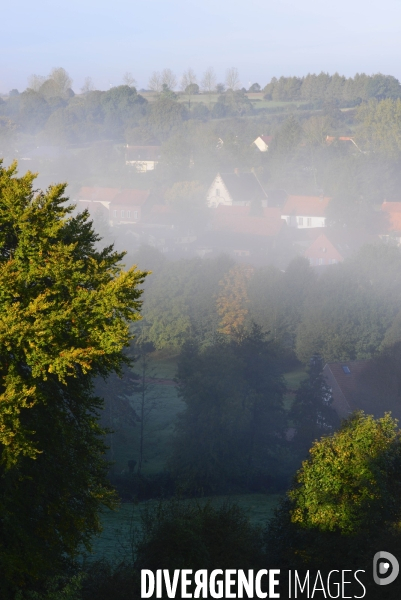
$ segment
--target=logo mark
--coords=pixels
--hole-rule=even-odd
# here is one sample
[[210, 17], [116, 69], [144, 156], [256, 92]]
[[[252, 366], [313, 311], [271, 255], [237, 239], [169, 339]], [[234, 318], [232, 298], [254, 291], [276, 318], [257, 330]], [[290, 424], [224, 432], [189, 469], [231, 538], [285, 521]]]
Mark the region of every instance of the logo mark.
[[376, 553], [373, 560], [373, 577], [376, 584], [381, 585], [387, 585], [395, 581], [399, 573], [399, 563], [395, 556], [388, 552], [382, 551]]

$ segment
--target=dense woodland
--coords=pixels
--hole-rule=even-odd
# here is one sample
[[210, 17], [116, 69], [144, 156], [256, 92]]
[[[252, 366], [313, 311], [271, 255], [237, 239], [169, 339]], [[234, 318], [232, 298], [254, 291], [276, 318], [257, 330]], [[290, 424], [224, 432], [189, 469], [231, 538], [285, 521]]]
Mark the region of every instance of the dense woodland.
[[[10, 520], [1, 522], [0, 565], [5, 599], [52, 599], [62, 597], [74, 600], [138, 598], [140, 568], [244, 568], [321, 569], [370, 567], [371, 548], [380, 548], [384, 539], [393, 553], [399, 552], [400, 431], [386, 410], [401, 418], [401, 251], [395, 240], [373, 241], [350, 253], [345, 261], [318, 272], [304, 257], [290, 256], [253, 265], [224, 254], [215, 258], [184, 257], [173, 261], [149, 244], [129, 248], [126, 254], [112, 252], [113, 232], [106, 222], [88, 222], [88, 215], [77, 215], [65, 226], [64, 187], [51, 188], [35, 200], [34, 231], [40, 241], [40, 249], [28, 227], [30, 204], [35, 195], [30, 174], [21, 179], [5, 166], [20, 157], [19, 168], [39, 169], [39, 184], [67, 180], [73, 193], [83, 185], [151, 188], [155, 202], [171, 206], [180, 220], [195, 228], [207, 218], [204, 193], [217, 171], [254, 170], [273, 202], [279, 203], [283, 193], [330, 196], [328, 228], [377, 234], [381, 216], [377, 209], [385, 199], [399, 202], [401, 151], [401, 84], [392, 76], [359, 74], [352, 78], [326, 74], [275, 78], [263, 88], [255, 83], [248, 92], [236, 85], [208, 90], [192, 81], [179, 94], [167, 85], [139, 93], [131, 83], [103, 91], [87, 89], [75, 95], [65, 70], [56, 68], [48, 78], [31, 78], [31, 88], [0, 98], [0, 150], [4, 158], [0, 182], [3, 296], [2, 330], [12, 337], [1, 349], [1, 372], [17, 410], [0, 413], [10, 436], [12, 415], [22, 435], [14, 441], [1, 437], [3, 489], [0, 504]], [[99, 510], [113, 504], [113, 498], [143, 506], [140, 528], [131, 537], [131, 555], [121, 561], [76, 558], [100, 527]], [[331, 392], [321, 372], [326, 361], [373, 360], [367, 385], [372, 417], [358, 412], [342, 423], [332, 407]], [[234, 495], [283, 496], [273, 519], [259, 526], [251, 523], [245, 510], [228, 499]], [[127, 168], [122, 157], [125, 144], [161, 145], [161, 161], [156, 170], [142, 175]], [[26, 284], [34, 297], [37, 288], [60, 302], [82, 303], [82, 315], [64, 312], [54, 315], [41, 296], [23, 310], [25, 329], [18, 329], [19, 295]], [[32, 326], [36, 309], [44, 312], [51, 350], [35, 340], [42, 330]], [[117, 263], [141, 268], [131, 272], [132, 288], [112, 286], [113, 277], [125, 277]], [[35, 426], [45, 439], [53, 417], [58, 425], [36, 458]], [[270, 152], [260, 153], [251, 143], [260, 134], [272, 135]], [[60, 149], [51, 159], [43, 155], [23, 162], [35, 146]], [[42, 383], [36, 399], [29, 407], [23, 399], [37, 379]], [[60, 323], [67, 323], [71, 346], [65, 358]], [[326, 143], [327, 136], [351, 136], [356, 144]], [[111, 295], [91, 304], [84, 293], [103, 293], [103, 284]], [[41, 482], [32, 507], [28, 508], [33, 476]], [[13, 506], [16, 502], [29, 516], [20, 524]], [[115, 324], [116, 309], [121, 320], [131, 321], [129, 332]], [[99, 328], [112, 326], [115, 338], [98, 335]], [[18, 544], [26, 544], [25, 562], [18, 557]], [[42, 514], [46, 509], [52, 516], [53, 530]], [[87, 355], [75, 349], [82, 337]], [[321, 481], [329, 482], [325, 498], [321, 493]], [[63, 288], [67, 274], [75, 285]], [[222, 504], [212, 500], [223, 495], [229, 500]], [[12, 286], [15, 272], [21, 289]], [[67, 270], [61, 276], [56, 260]], [[90, 324], [84, 321], [91, 305]], [[399, 597], [393, 588], [387, 598]], [[74, 474], [74, 459], [81, 467]]]

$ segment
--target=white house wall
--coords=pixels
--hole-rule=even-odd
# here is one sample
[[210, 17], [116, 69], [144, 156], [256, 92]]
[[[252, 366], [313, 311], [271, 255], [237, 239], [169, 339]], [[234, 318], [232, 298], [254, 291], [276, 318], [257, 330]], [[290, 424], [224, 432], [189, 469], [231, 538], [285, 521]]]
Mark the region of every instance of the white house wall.
[[145, 172], [154, 170], [156, 165], [157, 165], [157, 161], [126, 161], [126, 164], [135, 167], [138, 172]]
[[326, 227], [326, 217], [301, 216], [287, 215], [282, 215], [282, 219], [286, 220], [287, 226], [297, 228], [299, 229], [316, 228]]
[[254, 143], [261, 152], [265, 152], [268, 151], [268, 146], [259, 136], [254, 142]]

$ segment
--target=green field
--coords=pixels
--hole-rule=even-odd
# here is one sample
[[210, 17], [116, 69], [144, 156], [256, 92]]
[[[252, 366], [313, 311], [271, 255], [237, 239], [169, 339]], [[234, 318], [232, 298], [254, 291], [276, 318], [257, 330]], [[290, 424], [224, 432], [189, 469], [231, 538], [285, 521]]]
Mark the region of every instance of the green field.
[[[294, 107], [296, 109], [302, 108], [302, 102], [267, 101], [263, 99], [264, 93], [246, 93], [247, 96], [252, 103], [255, 109], [276, 109], [280, 108], [284, 110], [290, 107]], [[202, 102], [208, 106], [212, 107], [218, 100], [220, 94], [214, 94], [200, 93], [191, 96], [190, 101], [191, 105]], [[141, 95], [145, 97], [150, 103], [157, 99], [158, 95], [153, 92], [141, 92]], [[188, 105], [188, 96], [182, 93], [178, 93], [178, 101]]]

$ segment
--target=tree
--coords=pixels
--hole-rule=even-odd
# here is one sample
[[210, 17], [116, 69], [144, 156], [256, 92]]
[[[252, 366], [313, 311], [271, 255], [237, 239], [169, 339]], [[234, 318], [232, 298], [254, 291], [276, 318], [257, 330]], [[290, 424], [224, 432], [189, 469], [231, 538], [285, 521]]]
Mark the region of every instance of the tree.
[[124, 85], [126, 85], [130, 87], [134, 87], [136, 85], [136, 81], [132, 74], [132, 73], [127, 71], [123, 76], [123, 81]]
[[[196, 259], [176, 261], [168, 264], [168, 268], [164, 263], [160, 265], [151, 280], [150, 287], [146, 288], [147, 300], [143, 310], [144, 318], [151, 326], [145, 330], [148, 340], [153, 342], [158, 349], [165, 348], [181, 348], [185, 341], [191, 337], [202, 343], [209, 342], [215, 338], [219, 320], [215, 308], [214, 297], [218, 293], [219, 283], [223, 276], [233, 265], [233, 260], [224, 255], [214, 259]], [[149, 263], [146, 255], [141, 254], [144, 266], [154, 268], [153, 260]]]
[[296, 485], [288, 494], [294, 505], [291, 513], [292, 522], [307, 528], [316, 528], [322, 531], [339, 531], [344, 534], [353, 534], [363, 531], [368, 531], [398, 522], [401, 517], [401, 508], [398, 500], [401, 492], [401, 443], [396, 421], [388, 414], [377, 420], [361, 412], [356, 414], [344, 423], [340, 430], [331, 436], [324, 437], [312, 446], [309, 459], [304, 462], [296, 477]]
[[138, 288], [146, 274], [133, 268], [123, 272], [120, 262], [124, 253], [113, 252], [112, 245], [98, 252], [94, 247], [98, 237], [93, 231], [86, 212], [71, 217], [73, 207], [66, 205], [65, 184], [53, 185], [46, 192], [34, 191], [32, 172], [18, 178], [14, 163], [8, 170], [0, 166], [0, 382], [0, 452], [2, 485], [0, 491], [0, 511], [8, 517], [0, 521], [0, 586], [2, 599], [14, 598], [15, 587], [38, 587], [45, 578], [66, 568], [66, 562], [77, 553], [82, 544], [89, 547], [91, 535], [99, 531], [98, 509], [103, 505], [112, 506], [113, 494], [105, 480], [105, 470], [103, 432], [97, 421], [103, 402], [93, 394], [93, 378], [119, 370], [124, 362], [122, 351], [130, 340], [129, 323], [138, 320], [141, 292]]
[[190, 106], [191, 96], [196, 93], [199, 93], [199, 87], [197, 84], [197, 80], [196, 75], [192, 68], [188, 68], [183, 74], [181, 81], [181, 89], [188, 97], [188, 106], [190, 110]]
[[28, 82], [28, 88], [34, 90], [32, 91], [38, 92], [40, 88], [46, 80], [46, 77], [44, 76], [34, 74], [29, 77]]
[[239, 73], [238, 69], [234, 67], [227, 69], [225, 82], [228, 89], [234, 91], [238, 90], [240, 88], [240, 84]]
[[240, 265], [236, 265], [226, 274], [220, 283], [221, 289], [216, 302], [217, 306], [217, 311], [221, 318], [219, 331], [234, 338], [241, 338], [245, 331], [246, 318], [248, 314], [248, 305], [249, 303], [247, 289], [247, 285], [252, 275], [252, 268], [247, 266]]
[[275, 466], [283, 438], [284, 415], [282, 407], [283, 386], [272, 346], [265, 338], [257, 326], [238, 341], [217, 340], [215, 344], [201, 348], [192, 342], [187, 342], [184, 346], [179, 359], [177, 376], [180, 394], [187, 408], [180, 414], [171, 465], [182, 488], [192, 492], [212, 492], [227, 490], [237, 486], [247, 489], [269, 489], [273, 483], [279, 481], [281, 475]]
[[61, 67], [57, 68], [53, 68], [48, 77], [53, 80], [56, 84], [59, 91], [60, 91], [60, 95], [64, 95], [72, 85], [72, 79], [64, 68]]
[[166, 191], [165, 198], [168, 205], [183, 215], [191, 216], [198, 214], [205, 206], [205, 190], [199, 181], [182, 181], [174, 183], [174, 185]]
[[0, 142], [2, 146], [1, 150], [4, 152], [5, 148], [9, 143], [16, 129], [16, 124], [12, 122], [9, 118], [0, 116]]
[[173, 499], [166, 501], [161, 501], [156, 507], [145, 510], [142, 514], [141, 535], [137, 543], [137, 555], [135, 567], [139, 570], [145, 568], [155, 570], [162, 566], [167, 569], [190, 568], [194, 570], [206, 568], [214, 569], [217, 565], [221, 569], [237, 567], [241, 569], [262, 567], [264, 563], [261, 529], [250, 524], [245, 511], [236, 504], [226, 503], [216, 506], [208, 502], [192, 502]]
[[[399, 498], [401, 490], [401, 441], [397, 423], [389, 414], [378, 420], [359, 411], [343, 423], [340, 430], [315, 442], [310, 451], [309, 457], [298, 472], [293, 485], [268, 526], [266, 538], [268, 565], [289, 569], [296, 569], [301, 573], [308, 569], [314, 572], [319, 569], [324, 576], [334, 569], [366, 569], [366, 565], [370, 565], [375, 549], [385, 546], [387, 551], [399, 555], [401, 544], [399, 521], [401, 517]], [[348, 585], [349, 598], [362, 595], [361, 585]], [[367, 589], [367, 597], [375, 597], [376, 585], [365, 579], [364, 584]], [[399, 597], [399, 587], [388, 586], [390, 591], [386, 597], [394, 600]]]
[[302, 137], [302, 129], [295, 117], [291, 115], [284, 121], [274, 136], [274, 152], [283, 155], [291, 155], [296, 149]]
[[173, 91], [177, 84], [177, 80], [175, 75], [171, 69], [167, 68], [165, 68], [161, 73], [161, 80], [162, 86], [166, 85], [168, 90]]
[[154, 345], [150, 342], [139, 341], [136, 345], [137, 354], [136, 359], [139, 370], [139, 374], [136, 375], [136, 384], [133, 390], [134, 394], [134, 406], [138, 416], [139, 428], [139, 441], [137, 474], [141, 475], [145, 452], [145, 435], [150, 415], [156, 408], [160, 407], [161, 402], [160, 397], [158, 399], [154, 392], [154, 385], [151, 380], [155, 378], [155, 372], [150, 363], [150, 355], [155, 349]]
[[326, 116], [314, 116], [309, 119], [303, 124], [303, 131], [306, 138], [308, 142], [311, 146], [324, 146], [326, 143], [326, 138], [328, 133], [330, 129], [330, 119]]
[[156, 71], [154, 71], [151, 76], [148, 83], [148, 86], [150, 90], [156, 92], [157, 94], [161, 92], [163, 82], [162, 79], [160, 72]]
[[393, 100], [389, 98], [379, 102], [372, 100], [368, 103], [363, 105], [358, 109], [357, 116], [360, 126], [358, 132], [358, 138], [363, 146], [370, 149], [374, 152], [383, 154], [386, 158], [399, 158], [401, 151], [401, 99]]
[[250, 92], [248, 93], [256, 93], [261, 92], [261, 88], [260, 84], [256, 83], [253, 83], [250, 87], [248, 91]]
[[311, 358], [308, 371], [308, 378], [301, 382], [300, 386], [297, 390], [294, 402], [289, 412], [289, 417], [293, 424], [296, 430], [295, 436], [293, 442], [302, 454], [306, 453], [313, 441], [325, 434], [332, 433], [334, 429], [339, 423], [338, 417], [331, 406], [333, 400], [331, 390], [322, 374], [323, 364], [321, 357], [316, 355]]
[[174, 99], [169, 96], [162, 94], [156, 101], [151, 103], [149, 108], [147, 122], [150, 129], [155, 137], [163, 139], [169, 137], [174, 130], [178, 129], [186, 117], [187, 115], [187, 110], [183, 104], [179, 103]]
[[211, 95], [215, 90], [217, 81], [215, 73], [213, 67], [207, 68], [202, 77], [201, 83], [201, 87], [204, 93], [207, 93], [209, 97], [209, 109], [210, 107]]
[[48, 77], [42, 84], [38, 90], [40, 93], [46, 97], [67, 97], [73, 93], [71, 89], [72, 84], [72, 80], [67, 72], [64, 68], [60, 67], [52, 69]]
[[86, 94], [94, 90], [95, 88], [94, 83], [91, 77], [89, 76], [87, 77], [85, 77], [83, 87], [82, 85], [81, 92], [82, 94]]
[[101, 98], [101, 105], [103, 109], [105, 117], [105, 129], [110, 131], [110, 135], [116, 136], [116, 134], [120, 133], [129, 125], [136, 124], [144, 115], [147, 102], [144, 97], [138, 94], [136, 89], [127, 85], [121, 85], [113, 88], [104, 93]]

